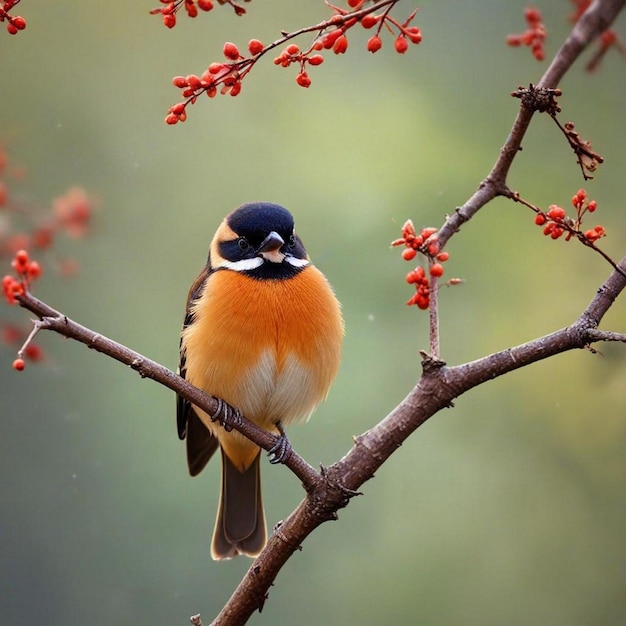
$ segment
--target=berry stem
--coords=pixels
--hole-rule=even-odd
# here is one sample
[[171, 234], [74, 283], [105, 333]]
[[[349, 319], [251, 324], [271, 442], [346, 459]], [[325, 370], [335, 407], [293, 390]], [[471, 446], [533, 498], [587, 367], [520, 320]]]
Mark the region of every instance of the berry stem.
[[32, 342], [40, 330], [46, 329], [50, 328], [49, 319], [45, 317], [40, 320], [33, 320], [33, 327], [31, 331], [18, 351], [16, 356], [20, 359], [23, 359], [26, 353], [28, 347]]
[[430, 276], [430, 283], [429, 316], [430, 353], [430, 356], [436, 360], [440, 360], [440, 339], [439, 326], [438, 303], [438, 277], [434, 276]]

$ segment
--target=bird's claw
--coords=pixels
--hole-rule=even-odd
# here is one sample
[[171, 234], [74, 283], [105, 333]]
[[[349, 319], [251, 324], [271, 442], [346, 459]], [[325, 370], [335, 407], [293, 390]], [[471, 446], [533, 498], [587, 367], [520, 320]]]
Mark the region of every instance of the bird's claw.
[[268, 452], [269, 459], [271, 464], [285, 463], [291, 454], [292, 450], [292, 447], [288, 439], [284, 429], [280, 421], [276, 422], [276, 426], [280, 434], [276, 437], [276, 441], [273, 447]]
[[241, 422], [241, 415], [238, 409], [232, 407], [220, 398], [216, 398], [217, 404], [218, 405], [214, 415], [211, 416], [211, 420], [218, 423], [228, 432], [232, 431], [235, 426]]

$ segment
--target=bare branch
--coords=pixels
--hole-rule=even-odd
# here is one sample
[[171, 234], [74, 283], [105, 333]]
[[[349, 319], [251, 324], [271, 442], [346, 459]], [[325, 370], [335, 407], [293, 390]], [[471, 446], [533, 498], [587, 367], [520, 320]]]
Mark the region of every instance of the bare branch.
[[[137, 371], [142, 378], [149, 378], [167, 387], [213, 416], [219, 413], [220, 401], [192, 385], [187, 381], [158, 363], [94, 331], [75, 322], [35, 297], [28, 291], [16, 298], [21, 306], [40, 317], [41, 322], [35, 322], [35, 332], [45, 329], [54, 331], [66, 337], [73, 339], [126, 365]], [[263, 430], [238, 413], [236, 421], [226, 425], [237, 430], [265, 450], [269, 452], [277, 442], [277, 436]], [[293, 451], [284, 459], [284, 463], [300, 479], [307, 490], [311, 490], [321, 478], [320, 474]]]

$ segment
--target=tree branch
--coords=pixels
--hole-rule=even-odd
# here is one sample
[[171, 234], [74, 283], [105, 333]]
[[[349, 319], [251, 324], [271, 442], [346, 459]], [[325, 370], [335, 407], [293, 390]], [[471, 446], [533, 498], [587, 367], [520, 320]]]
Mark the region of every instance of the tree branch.
[[[36, 323], [38, 330], [52, 330], [64, 336], [75, 340], [132, 368], [143, 378], [149, 378], [167, 387], [205, 411], [209, 415], [214, 416], [219, 412], [220, 404], [217, 399], [207, 394], [173, 372], [156, 362], [84, 326], [80, 325], [35, 297], [28, 291], [16, 298], [20, 306], [37, 315], [41, 321]], [[260, 428], [243, 416], [237, 414], [236, 418], [226, 426], [237, 430], [268, 452], [278, 442], [276, 436]], [[302, 482], [307, 491], [311, 490], [321, 478], [320, 474], [293, 451], [282, 461]]]
[[[517, 154], [521, 149], [522, 142], [535, 111], [522, 102], [510, 132], [491, 171], [473, 195], [447, 219], [438, 234], [438, 240], [442, 248], [451, 237], [484, 206], [496, 197], [502, 195], [509, 197], [512, 193], [507, 186], [508, 173]], [[537, 88], [550, 89], [556, 88], [565, 74], [589, 44], [603, 32], [614, 20], [626, 3], [626, 0], [595, 0], [577, 22], [544, 74], [537, 84]]]

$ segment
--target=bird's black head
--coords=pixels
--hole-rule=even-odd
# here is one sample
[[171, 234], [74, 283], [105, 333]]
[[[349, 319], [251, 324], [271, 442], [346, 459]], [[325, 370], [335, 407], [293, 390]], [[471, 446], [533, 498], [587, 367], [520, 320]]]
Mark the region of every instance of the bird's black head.
[[305, 249], [294, 229], [294, 221], [290, 212], [280, 205], [263, 202], [256, 202], [242, 205], [227, 216], [218, 229], [211, 246], [210, 263], [212, 269], [227, 269], [244, 272], [256, 278], [286, 278], [295, 274], [309, 263]]

